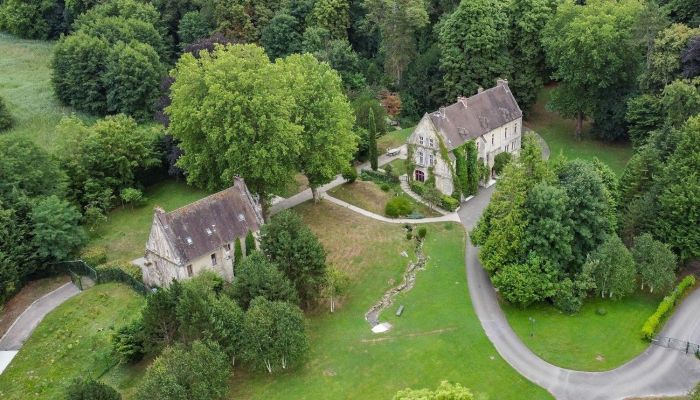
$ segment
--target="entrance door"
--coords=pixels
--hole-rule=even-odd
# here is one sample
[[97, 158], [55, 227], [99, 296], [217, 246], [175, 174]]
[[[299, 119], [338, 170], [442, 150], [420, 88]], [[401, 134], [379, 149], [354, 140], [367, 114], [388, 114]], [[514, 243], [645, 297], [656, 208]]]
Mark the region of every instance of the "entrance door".
[[416, 181], [423, 182], [425, 181], [425, 176], [424, 172], [420, 170], [416, 170], [415, 173], [415, 177]]

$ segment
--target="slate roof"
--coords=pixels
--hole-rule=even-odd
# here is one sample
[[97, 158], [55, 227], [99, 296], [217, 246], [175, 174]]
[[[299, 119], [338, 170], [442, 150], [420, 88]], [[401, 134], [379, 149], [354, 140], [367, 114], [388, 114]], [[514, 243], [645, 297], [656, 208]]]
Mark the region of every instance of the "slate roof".
[[259, 210], [241, 178], [235, 178], [233, 186], [168, 213], [161, 210], [156, 210], [156, 216], [162, 225], [173, 248], [178, 252], [183, 263], [193, 260], [211, 252], [237, 238], [244, 237], [249, 230], [255, 232], [259, 230], [263, 223], [262, 215]]
[[467, 141], [483, 135], [507, 123], [514, 121], [522, 116], [522, 112], [510, 90], [506, 81], [499, 80], [498, 85], [467, 98], [461, 98], [454, 104], [444, 107], [437, 111], [429, 114], [431, 121], [445, 139], [445, 145], [451, 150], [461, 145]]

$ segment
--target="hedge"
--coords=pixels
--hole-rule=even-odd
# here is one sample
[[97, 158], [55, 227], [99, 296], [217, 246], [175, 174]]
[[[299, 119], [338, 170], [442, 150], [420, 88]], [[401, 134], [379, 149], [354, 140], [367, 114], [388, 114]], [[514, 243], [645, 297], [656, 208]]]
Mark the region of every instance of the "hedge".
[[386, 203], [385, 210], [385, 214], [389, 217], [397, 218], [396, 217], [409, 215], [413, 210], [413, 206], [411, 202], [408, 198], [402, 196], [398, 196], [393, 198]]
[[410, 183], [410, 187], [413, 192], [421, 196], [424, 194], [425, 189], [425, 185], [419, 182], [413, 181]]
[[642, 328], [641, 332], [643, 339], [650, 341], [654, 338], [659, 329], [661, 322], [665, 320], [688, 289], [694, 286], [696, 282], [694, 275], [688, 275], [678, 285], [673, 292], [664, 298], [659, 305], [654, 313], [647, 319]]
[[360, 176], [364, 180], [373, 181], [380, 184], [383, 183], [398, 183], [400, 179], [396, 176], [382, 172], [365, 169], [363, 169]]
[[445, 195], [441, 195], [440, 200], [440, 207], [448, 211], [455, 211], [459, 206], [460, 202], [451, 196]]

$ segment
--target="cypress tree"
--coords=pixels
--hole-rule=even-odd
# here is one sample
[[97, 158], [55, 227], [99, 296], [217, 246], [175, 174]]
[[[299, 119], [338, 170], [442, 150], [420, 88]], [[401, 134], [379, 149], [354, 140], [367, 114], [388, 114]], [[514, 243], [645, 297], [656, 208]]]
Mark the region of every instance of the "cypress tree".
[[243, 256], [242, 248], [240, 239], [235, 240], [234, 257], [234, 265], [239, 265], [242, 260]]
[[376, 126], [374, 111], [370, 107], [368, 118], [368, 138], [369, 154], [370, 162], [372, 170], [378, 170], [378, 155], [376, 139], [376, 135], [377, 131]]
[[245, 250], [246, 256], [250, 255], [252, 252], [256, 250], [256, 244], [255, 239], [251, 231], [248, 231], [248, 232], [245, 239]]
[[463, 189], [466, 196], [476, 194], [478, 190], [479, 172], [477, 162], [478, 155], [476, 147], [473, 141], [470, 141], [465, 145], [466, 149], [466, 187]]

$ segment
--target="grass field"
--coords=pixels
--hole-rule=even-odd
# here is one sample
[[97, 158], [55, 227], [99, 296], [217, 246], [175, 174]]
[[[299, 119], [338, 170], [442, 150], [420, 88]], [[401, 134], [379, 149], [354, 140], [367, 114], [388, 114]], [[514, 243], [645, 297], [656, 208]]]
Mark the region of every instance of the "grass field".
[[389, 165], [391, 165], [394, 176], [395, 175], [401, 176], [407, 173], [406, 166], [406, 160], [402, 159], [396, 159], [389, 163]]
[[418, 273], [416, 286], [409, 292], [399, 297], [396, 303], [405, 305], [405, 312], [400, 318], [394, 316], [395, 308], [387, 310], [379, 319], [394, 323], [394, 329], [383, 335], [372, 335], [363, 314], [390, 287], [398, 282], [409, 260], [399, 255], [404, 250], [412, 254], [412, 242], [407, 241], [401, 225], [386, 224], [367, 219], [342, 208], [324, 202], [316, 206], [305, 204], [297, 208], [305, 220], [320, 238], [328, 252], [330, 262], [348, 271], [353, 278], [347, 299], [335, 314], [321, 313], [310, 318], [311, 350], [307, 363], [299, 370], [276, 376], [237, 373], [232, 382], [231, 399], [390, 399], [397, 390], [407, 387], [434, 387], [443, 379], [465, 384], [486, 399], [538, 399], [551, 398], [546, 392], [522, 378], [501, 359], [484, 334], [471, 306], [465, 280], [464, 261], [464, 236], [462, 228], [456, 224], [429, 225], [425, 251], [430, 257], [426, 270]]
[[583, 140], [575, 140], [575, 121], [571, 119], [565, 119], [545, 108], [550, 96], [552, 88], [548, 87], [540, 91], [537, 102], [526, 120], [525, 125], [535, 131], [543, 137], [550, 148], [552, 158], [562, 154], [568, 158], [578, 158], [591, 160], [596, 157], [610, 166], [620, 176], [626, 164], [632, 155], [632, 146], [628, 143], [611, 143], [591, 138], [588, 134], [591, 126], [587, 121], [584, 125]]
[[[39, 145], [49, 150], [53, 149], [56, 142], [56, 134], [55, 127], [62, 117], [71, 113], [71, 108], [62, 106], [54, 96], [50, 80], [51, 74], [50, 62], [52, 58], [54, 42], [27, 40], [20, 39], [4, 33], [0, 33], [0, 86], [0, 95], [6, 102], [11, 113], [15, 120], [15, 126], [7, 134], [31, 138]], [[91, 119], [82, 114], [77, 114], [89, 121]]]
[[70, 299], [48, 314], [33, 333], [9, 366], [0, 377], [0, 398], [7, 400], [18, 399], [56, 399], [63, 398], [65, 388], [73, 378], [90, 376], [97, 377], [113, 365], [115, 361], [111, 353], [110, 339], [114, 330], [134, 317], [144, 304], [144, 298], [125, 285], [112, 283], [96, 286]]
[[395, 148], [405, 144], [408, 138], [413, 131], [414, 127], [411, 127], [398, 130], [391, 130], [382, 136], [377, 139], [377, 146], [379, 154], [385, 153], [387, 149], [391, 148]]
[[153, 209], [157, 205], [169, 212], [206, 196], [207, 192], [188, 186], [183, 182], [167, 181], [154, 185], [144, 192], [148, 200], [145, 205], [137, 208], [124, 207], [116, 209], [108, 214], [108, 220], [97, 227], [91, 234], [89, 245], [96, 245], [106, 247], [109, 261], [127, 261], [143, 256], [145, 246], [153, 219]]
[[[531, 350], [546, 361], [562, 367], [588, 371], [602, 371], [612, 369], [639, 355], [649, 344], [641, 339], [640, 332], [643, 323], [655, 310], [661, 298], [643, 294], [636, 294], [619, 301], [613, 301], [596, 298], [588, 299], [580, 312], [574, 315], [564, 314], [550, 305], [535, 305], [523, 310], [507, 304], [501, 304], [510, 324], [518, 335]], [[602, 307], [607, 313], [601, 316], [595, 312]], [[534, 318], [535, 323], [530, 322], [529, 318]]]
[[415, 211], [427, 217], [439, 216], [440, 214], [432, 210], [423, 204], [416, 201], [404, 193], [398, 184], [391, 185], [388, 191], [382, 190], [379, 185], [371, 181], [364, 181], [358, 180], [352, 183], [347, 183], [332, 189], [328, 193], [332, 196], [351, 204], [380, 215], [385, 215], [385, 207], [388, 201], [396, 196], [404, 196], [412, 203]]

